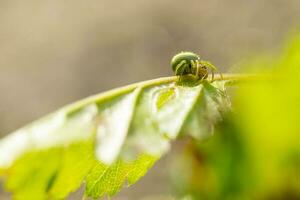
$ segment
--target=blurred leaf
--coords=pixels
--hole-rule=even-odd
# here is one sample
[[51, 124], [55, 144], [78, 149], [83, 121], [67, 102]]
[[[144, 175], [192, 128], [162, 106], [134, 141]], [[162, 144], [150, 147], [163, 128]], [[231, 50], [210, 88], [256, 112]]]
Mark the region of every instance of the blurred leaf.
[[[283, 200], [287, 199], [296, 200], [300, 199], [300, 128], [299, 124], [300, 108], [300, 95], [299, 91], [300, 81], [300, 35], [291, 39], [280, 54], [270, 59], [259, 58], [245, 67], [253, 71], [267, 72], [277, 77], [272, 79], [263, 79], [239, 84], [234, 94], [232, 112], [224, 117], [218, 128], [215, 135], [205, 142], [194, 141], [184, 147], [181, 156], [177, 155], [175, 164], [172, 172], [174, 192], [179, 196], [197, 200], [204, 199], [245, 200], [249, 199], [272, 200]], [[195, 112], [199, 115], [203, 115], [209, 112]], [[218, 95], [211, 95], [215, 98]]]
[[[268, 63], [263, 65], [274, 65], [274, 72], [278, 78], [274, 81], [262, 81], [255, 83], [242, 85], [238, 91], [236, 98], [236, 106], [239, 112], [234, 119], [239, 121], [239, 126], [241, 134], [246, 142], [244, 145], [251, 154], [248, 158], [251, 163], [253, 171], [253, 176], [256, 186], [252, 190], [257, 190], [257, 195], [269, 197], [271, 199], [300, 199], [300, 169], [297, 165], [297, 162], [300, 158], [300, 143], [299, 137], [300, 129], [299, 125], [300, 107], [300, 95], [299, 91], [300, 81], [300, 37], [297, 36], [290, 39], [281, 54]], [[297, 198], [289, 198], [289, 196], [297, 196]]]
[[[154, 163], [158, 159], [168, 150], [172, 139], [176, 139], [183, 128], [188, 130], [187, 134], [198, 139], [208, 136], [207, 132], [211, 133], [211, 127], [220, 117], [220, 112], [229, 106], [224, 86], [227, 81], [219, 80], [212, 83], [205, 81], [201, 83], [188, 79], [180, 84], [176, 84], [176, 78], [164, 78], [135, 84], [85, 99], [61, 109], [53, 114], [15, 132], [0, 141], [0, 168], [6, 181], [6, 188], [14, 193], [14, 199], [64, 199], [69, 193], [75, 191], [86, 181], [86, 197], [98, 198], [107, 195], [112, 196], [118, 192], [126, 180], [130, 186], [140, 179]], [[209, 124], [209, 130], [205, 124]]]

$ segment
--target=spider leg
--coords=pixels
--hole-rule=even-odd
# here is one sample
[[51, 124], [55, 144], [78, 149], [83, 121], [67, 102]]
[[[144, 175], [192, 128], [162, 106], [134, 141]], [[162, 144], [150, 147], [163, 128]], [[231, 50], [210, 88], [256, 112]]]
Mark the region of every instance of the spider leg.
[[181, 81], [183, 74], [184, 70], [182, 70], [182, 71], [179, 78], [179, 83]]
[[205, 78], [206, 75], [205, 75], [201, 77], [200, 82], [202, 82]]
[[[179, 78], [179, 82], [180, 82], [183, 76], [184, 70], [185, 69], [183, 69], [180, 74]], [[186, 68], [186, 65], [183, 66]]]
[[211, 82], [215, 81], [214, 80], [214, 70], [212, 70], [211, 73], [212, 73]]
[[215, 70], [215, 71], [219, 71], [218, 70], [214, 65], [207, 61], [202, 60], [199, 62], [203, 65]]
[[176, 67], [175, 75], [179, 75], [179, 82], [180, 82], [182, 77], [185, 70], [184, 68], [186, 68], [186, 67], [185, 63], [186, 65], [186, 60], [182, 60]]
[[214, 78], [214, 72], [219, 72], [221, 79], [222, 81], [224, 79], [222, 73], [217, 69], [219, 68], [217, 68], [212, 64], [210, 62], [201, 60], [200, 62], [204, 65], [210, 68], [211, 68], [212, 74], [212, 82]]
[[[185, 67], [186, 61], [187, 60], [183, 60], [176, 66], [175, 75], [181, 74], [182, 76], [182, 74], [184, 70], [184, 69], [181, 71], [179, 70], [183, 68], [181, 67]], [[179, 73], [180, 72], [182, 73]]]
[[199, 79], [199, 75], [200, 63], [198, 59], [196, 62], [197, 66], [196, 64], [196, 75], [197, 79]]
[[[198, 63], [199, 62], [192, 60], [190, 61], [192, 66], [191, 73], [197, 77], [197, 80], [199, 78], [198, 75]], [[196, 73], [195, 71], [196, 68]]]

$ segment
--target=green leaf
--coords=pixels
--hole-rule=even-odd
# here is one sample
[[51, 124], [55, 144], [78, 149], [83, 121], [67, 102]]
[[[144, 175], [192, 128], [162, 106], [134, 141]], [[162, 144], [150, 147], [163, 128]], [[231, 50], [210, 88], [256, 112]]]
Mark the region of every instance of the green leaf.
[[129, 186], [137, 182], [141, 177], [145, 175], [148, 169], [155, 163], [158, 158], [148, 155], [144, 154], [140, 156], [139, 156], [137, 160], [130, 166], [130, 170], [127, 176]]
[[130, 185], [134, 184], [139, 178], [143, 176], [156, 160], [156, 158], [152, 156], [144, 154], [140, 156], [136, 160], [132, 162], [128, 162], [120, 160], [109, 166], [102, 163], [98, 162], [90, 172], [86, 179], [86, 195], [93, 198], [97, 198], [106, 194], [112, 196], [118, 192], [121, 188], [125, 180], [127, 179], [129, 184]]
[[88, 174], [91, 168], [94, 164], [93, 153], [93, 146], [91, 142], [81, 143], [75, 144], [64, 150], [62, 154], [59, 171], [58, 171], [52, 184], [49, 191], [50, 197], [53, 199], [64, 199], [70, 192], [74, 192], [78, 188], [79, 188], [87, 174]]
[[182, 132], [189, 135], [198, 140], [202, 140], [206, 139], [212, 135], [215, 123], [222, 118], [221, 113], [225, 113], [231, 106], [229, 99], [225, 93], [224, 82], [218, 81], [220, 82], [215, 82], [211, 84], [204, 83], [204, 87], [202, 92], [196, 101], [193, 107], [193, 110], [187, 118]]
[[119, 192], [126, 181], [130, 185], [138, 181], [159, 158], [169, 150], [171, 141], [177, 138], [180, 133], [190, 135], [198, 139], [206, 138], [207, 126], [211, 127], [219, 118], [223, 108], [229, 106], [224, 86], [227, 81], [217, 80], [213, 83], [205, 81], [200, 83], [187, 78], [180, 84], [176, 83], [177, 79], [173, 77], [153, 80], [139, 83], [100, 94], [91, 97], [65, 107], [50, 115], [7, 136], [0, 141], [0, 171], [6, 182], [6, 189], [12, 192], [15, 199], [63, 199], [73, 192], [85, 182], [85, 196], [97, 199], [105, 195], [111, 196]]
[[112, 104], [109, 102], [110, 105], [101, 105], [101, 110], [98, 117], [97, 116], [99, 125], [97, 128], [97, 136], [96, 140], [97, 144], [96, 151], [97, 158], [102, 161], [109, 164], [113, 163], [118, 156], [123, 144], [125, 138], [126, 138], [130, 124], [132, 120], [133, 115], [135, 108], [136, 101], [140, 92], [140, 88], [137, 88], [132, 92], [123, 96], [116, 101]]
[[50, 185], [58, 170], [61, 157], [61, 149], [50, 149], [49, 150], [40, 152], [32, 152], [27, 154], [23, 156], [18, 160], [13, 165], [8, 172], [10, 177], [7, 181], [6, 185], [6, 189], [11, 191], [15, 191], [14, 199], [46, 199], [47, 195], [46, 191], [48, 190]]
[[[123, 154], [126, 158], [130, 158], [135, 157], [141, 153], [145, 152], [151, 155], [159, 156], [166, 152], [169, 148], [169, 144], [170, 139], [175, 139], [180, 131], [185, 119], [192, 109], [195, 101], [201, 93], [203, 87], [201, 84], [194, 87], [183, 87], [170, 83], [172, 84], [167, 84], [144, 89], [138, 100], [134, 117], [130, 129], [129, 134], [125, 142], [124, 147], [125, 150]], [[172, 98], [163, 94], [168, 91], [173, 90], [175, 94]], [[162, 106], [156, 103], [162, 101], [162, 94], [167, 98]], [[177, 116], [175, 117], [169, 117], [171, 116]]]

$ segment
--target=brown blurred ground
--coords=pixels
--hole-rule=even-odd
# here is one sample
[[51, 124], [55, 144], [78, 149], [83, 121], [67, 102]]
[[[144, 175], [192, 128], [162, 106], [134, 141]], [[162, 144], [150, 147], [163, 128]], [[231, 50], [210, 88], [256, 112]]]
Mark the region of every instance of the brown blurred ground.
[[[207, 1], [187, 0], [183, 1], [165, 0], [139, 1], [140, 0], [123, 1], [93, 0], [89, 1], [33, 0], [22, 1], [14, 0], [6, 1], [2, 0], [0, 6], [0, 137], [39, 117], [52, 111], [63, 105], [95, 93], [134, 82], [172, 74], [169, 65], [170, 57], [180, 50], [191, 50], [201, 54], [204, 58], [213, 62], [225, 72], [229, 70], [237, 71], [239, 62], [250, 55], [255, 54], [279, 47], [282, 40], [289, 31], [300, 25], [300, 0], [254, 0], [250, 1], [242, 0], [213, 0]], [[137, 199], [145, 195], [164, 195], [169, 194], [166, 180], [168, 157], [160, 162], [147, 176], [136, 185], [122, 192], [120, 199]], [[0, 194], [0, 200], [4, 196]]]

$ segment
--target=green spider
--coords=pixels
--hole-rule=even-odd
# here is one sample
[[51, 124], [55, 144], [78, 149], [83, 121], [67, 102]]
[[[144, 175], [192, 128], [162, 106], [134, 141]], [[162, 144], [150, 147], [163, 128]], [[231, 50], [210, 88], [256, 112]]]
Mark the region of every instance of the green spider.
[[[212, 82], [214, 79], [214, 72], [219, 70], [214, 66], [214, 65], [207, 61], [201, 60], [199, 55], [196, 54], [192, 52], [182, 52], [177, 54], [172, 58], [171, 62], [172, 70], [176, 73], [174, 74], [180, 78], [184, 75], [188, 75], [190, 74], [195, 75], [197, 79], [202, 80], [206, 79], [207, 78], [209, 73], [209, 69], [211, 70], [212, 76]], [[223, 76], [220, 73], [221, 77]]]

